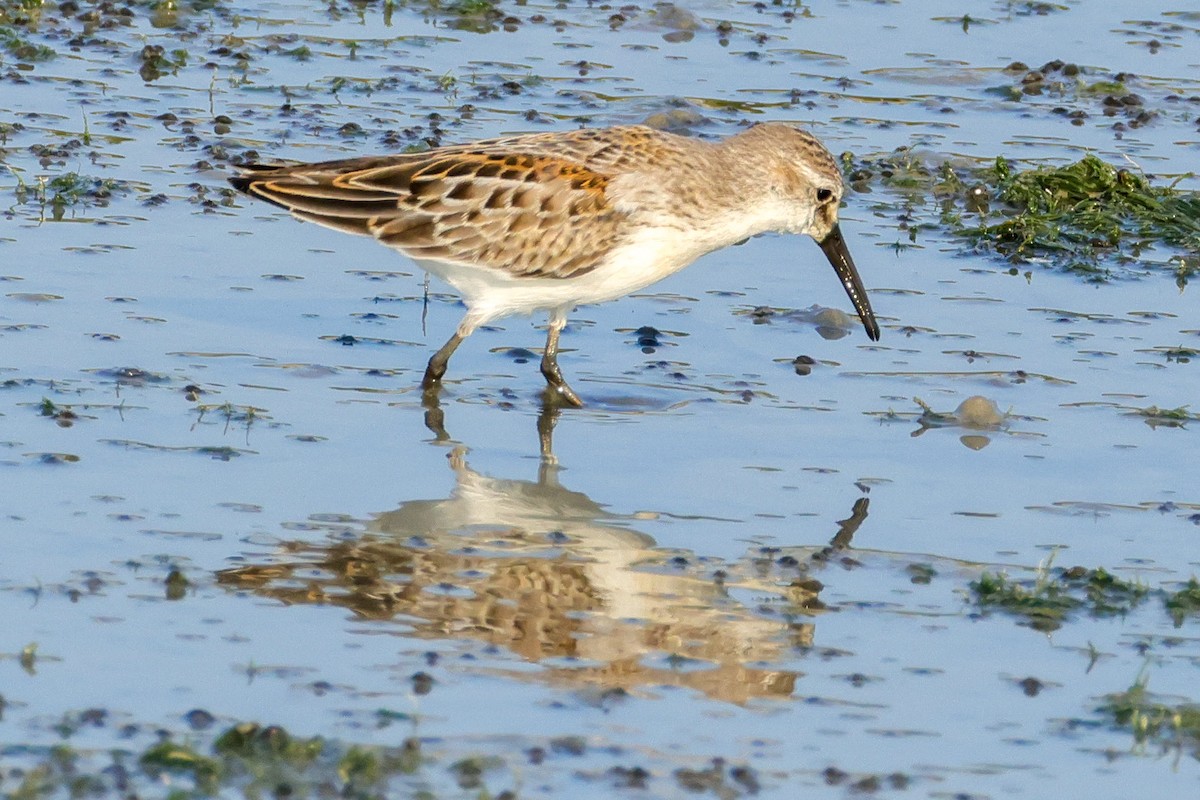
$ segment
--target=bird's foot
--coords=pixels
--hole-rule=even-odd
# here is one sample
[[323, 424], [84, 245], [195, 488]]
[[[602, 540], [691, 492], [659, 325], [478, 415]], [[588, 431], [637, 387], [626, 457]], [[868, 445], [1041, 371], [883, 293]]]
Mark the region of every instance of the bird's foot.
[[544, 392], [544, 401], [548, 406], [582, 408], [585, 404], [569, 385], [565, 381], [557, 384], [549, 383]]
[[437, 372], [431, 365], [425, 372], [421, 381], [421, 388], [427, 392], [433, 391], [436, 392], [441, 386], [441, 379], [445, 372], [445, 368]]

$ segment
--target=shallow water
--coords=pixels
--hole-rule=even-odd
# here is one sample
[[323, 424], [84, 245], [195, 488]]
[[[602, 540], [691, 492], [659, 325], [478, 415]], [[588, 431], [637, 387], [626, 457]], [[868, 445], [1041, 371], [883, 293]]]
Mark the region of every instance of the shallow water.
[[[421, 7], [278, 3], [186, 7], [172, 28], [152, 28], [143, 9], [74, 51], [54, 30], [81, 31], [50, 8], [30, 39], [59, 51], [45, 62], [0, 55], [0, 189], [10, 204], [0, 236], [0, 520], [0, 787], [62, 736], [62, 719], [98, 707], [111, 718], [66, 740], [76, 748], [142, 747], [192, 709], [365, 744], [420, 736], [434, 763], [421, 779], [455, 797], [445, 765], [472, 752], [500, 755], [486, 787], [531, 796], [691, 796], [688, 774], [717, 758], [753, 769], [759, 796], [875, 791], [933, 796], [1185, 795], [1199, 780], [1194, 742], [1142, 744], [1097, 709], [1141, 677], [1166, 704], [1196, 704], [1197, 619], [1175, 624], [1156, 597], [1119, 616], [1076, 615], [1048, 634], [973, 603], [969, 585], [986, 570], [1029, 579], [1040, 564], [1096, 568], [1171, 591], [1197, 571], [1193, 424], [1136, 414], [1195, 403], [1198, 336], [1194, 294], [1152, 268], [1098, 286], [1052, 269], [970, 255], [934, 225], [910, 239], [899, 194], [850, 194], [841, 221], [885, 329], [875, 345], [853, 324], [830, 334], [819, 311], [847, 301], [810, 241], [768, 236], [717, 253], [631, 299], [578, 310], [564, 336], [562, 366], [589, 407], [550, 415], [539, 404], [541, 320], [509, 319], [472, 337], [454, 357], [440, 409], [425, 409], [416, 386], [429, 354], [456, 326], [462, 306], [401, 256], [222, 193], [228, 156], [311, 160], [398, 149], [442, 129], [444, 141], [649, 119], [703, 135], [728, 135], [746, 118], [807, 122], [833, 150], [867, 157], [907, 145], [936, 159], [1070, 161], [1086, 150], [1168, 177], [1193, 169], [1198, 151], [1195, 13], [1074, 2], [1026, 15], [1029, 4], [993, 3], [964, 28], [960, 4], [850, 2], [806, 8], [713, 2], [629, 9], [612, 29], [613, 8], [501, 4], [516, 29], [472, 33]], [[1086, 66], [1090, 81], [1120, 73], [1158, 116], [1139, 128], [1103, 114], [1102, 97], [1010, 96], [1013, 60], [1036, 66], [1055, 58]], [[106, 203], [39, 204], [37, 181], [70, 172], [124, 182]], [[187, 49], [186, 65], [147, 83], [138, 74], [142, 46]], [[973, 394], [989, 398], [1004, 418], [980, 429], [952, 415]], [[620, 788], [616, 766], [648, 769], [648, 789]], [[726, 776], [714, 795], [750, 794], [750, 785]], [[641, 326], [658, 329], [658, 347], [638, 345]], [[42, 416], [43, 398], [78, 418]], [[803, 354], [817, 363], [802, 377], [791, 362]], [[413, 719], [383, 727], [381, 708]], [[165, 583], [174, 569], [189, 582], [181, 592]], [[1056, 106], [1088, 113], [1076, 126]], [[936, 221], [929, 202], [910, 214]], [[552, 746], [578, 735], [582, 750]]]

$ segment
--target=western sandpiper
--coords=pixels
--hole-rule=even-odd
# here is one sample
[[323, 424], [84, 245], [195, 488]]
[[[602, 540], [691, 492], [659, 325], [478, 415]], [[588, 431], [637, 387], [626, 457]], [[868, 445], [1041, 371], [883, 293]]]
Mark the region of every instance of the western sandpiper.
[[548, 311], [549, 330], [540, 366], [552, 396], [575, 407], [583, 404], [563, 377], [556, 359], [560, 334], [575, 306], [615, 299], [669, 276], [704, 254], [768, 231], [805, 234], [815, 239], [834, 268], [871, 340], [879, 340], [879, 327], [837, 222], [844, 187], [836, 161], [814, 136], [791, 125], [767, 122], [715, 143], [638, 126], [575, 130], [501, 138], [419, 152], [287, 166], [252, 165], [230, 181], [237, 189], [290, 210], [296, 217], [342, 231], [367, 235], [398, 250], [460, 291], [468, 310], [452, 337], [430, 359], [421, 384], [429, 391], [438, 387], [452, 353], [477, 327], [509, 314]]

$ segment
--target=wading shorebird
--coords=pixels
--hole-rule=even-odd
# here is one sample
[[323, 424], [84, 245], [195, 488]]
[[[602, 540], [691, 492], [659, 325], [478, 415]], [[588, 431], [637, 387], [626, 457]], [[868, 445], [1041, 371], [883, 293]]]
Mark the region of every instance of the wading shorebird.
[[548, 311], [549, 329], [540, 367], [553, 398], [577, 407], [583, 403], [563, 377], [556, 359], [560, 334], [575, 306], [617, 299], [677, 272], [704, 254], [768, 231], [803, 234], [815, 239], [838, 275], [870, 339], [879, 340], [879, 326], [837, 222], [844, 187], [836, 161], [814, 135], [785, 123], [763, 123], [715, 143], [640, 126], [628, 126], [515, 136], [402, 154], [286, 166], [252, 165], [229, 181], [240, 191], [287, 209], [298, 218], [346, 232], [370, 236], [404, 254], [460, 291], [468, 311], [450, 339], [430, 358], [421, 385], [435, 391], [456, 348], [479, 326], [511, 314]]

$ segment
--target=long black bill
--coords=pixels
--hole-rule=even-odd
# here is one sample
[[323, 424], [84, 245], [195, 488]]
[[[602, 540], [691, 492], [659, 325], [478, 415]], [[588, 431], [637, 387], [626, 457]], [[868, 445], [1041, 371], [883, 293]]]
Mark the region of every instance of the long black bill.
[[838, 225], [835, 224], [827, 236], [818, 244], [835, 270], [863, 324], [869, 338], [874, 341], [880, 340], [880, 329], [862, 282]]

